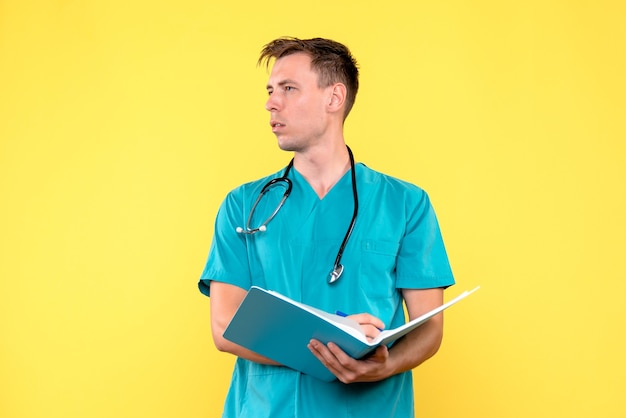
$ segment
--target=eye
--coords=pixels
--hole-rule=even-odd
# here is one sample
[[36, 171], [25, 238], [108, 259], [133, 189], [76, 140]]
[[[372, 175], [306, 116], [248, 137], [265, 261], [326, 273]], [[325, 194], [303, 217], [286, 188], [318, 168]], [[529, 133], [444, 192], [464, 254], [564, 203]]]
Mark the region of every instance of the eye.
[[288, 85], [284, 87], [285, 92], [286, 91], [290, 91], [294, 90], [294, 87], [290, 86], [288, 86]]

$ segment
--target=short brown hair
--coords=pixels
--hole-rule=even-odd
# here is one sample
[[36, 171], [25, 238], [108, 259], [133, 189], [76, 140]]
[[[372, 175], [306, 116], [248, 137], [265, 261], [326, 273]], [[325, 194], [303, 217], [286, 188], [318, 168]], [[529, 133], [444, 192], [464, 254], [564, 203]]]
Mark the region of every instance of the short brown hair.
[[337, 82], [343, 83], [347, 90], [344, 118], [348, 115], [355, 101], [359, 85], [358, 78], [359, 72], [357, 62], [347, 47], [340, 43], [332, 40], [320, 38], [306, 39], [300, 39], [292, 37], [281, 37], [270, 42], [263, 47], [258, 62], [259, 66], [264, 63], [268, 67], [272, 58], [277, 59], [296, 53], [304, 53], [310, 56], [312, 69], [318, 73], [318, 84], [320, 88], [327, 87]]

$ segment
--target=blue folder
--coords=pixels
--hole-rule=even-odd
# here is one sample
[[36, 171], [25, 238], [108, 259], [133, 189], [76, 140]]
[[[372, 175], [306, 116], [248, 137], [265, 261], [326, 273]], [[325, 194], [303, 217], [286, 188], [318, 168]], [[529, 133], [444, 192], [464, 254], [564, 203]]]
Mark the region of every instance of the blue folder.
[[311, 339], [316, 339], [325, 344], [332, 342], [336, 344], [350, 356], [357, 359], [365, 357], [382, 344], [388, 345], [416, 328], [438, 313], [477, 290], [467, 291], [443, 305], [395, 329], [382, 331], [376, 339], [368, 342], [358, 323], [342, 316], [327, 313], [307, 305], [295, 301], [277, 293], [254, 286], [249, 291], [223, 334], [224, 338], [286, 366], [325, 381], [332, 381], [336, 377], [308, 350], [307, 345]]

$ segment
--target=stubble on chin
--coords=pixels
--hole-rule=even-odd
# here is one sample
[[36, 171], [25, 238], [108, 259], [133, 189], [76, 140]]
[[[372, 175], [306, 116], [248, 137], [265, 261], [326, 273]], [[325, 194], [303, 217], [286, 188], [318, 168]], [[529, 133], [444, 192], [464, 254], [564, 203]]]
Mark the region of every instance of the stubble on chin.
[[285, 140], [281, 140], [279, 137], [277, 143], [279, 148], [283, 151], [292, 152], [297, 152], [301, 150], [301, 147], [297, 146], [299, 145], [293, 141]]

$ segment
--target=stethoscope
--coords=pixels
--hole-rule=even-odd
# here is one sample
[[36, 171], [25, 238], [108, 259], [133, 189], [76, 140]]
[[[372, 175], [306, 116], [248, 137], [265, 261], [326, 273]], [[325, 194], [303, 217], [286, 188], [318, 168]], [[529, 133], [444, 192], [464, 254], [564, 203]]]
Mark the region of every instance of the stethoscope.
[[[292, 181], [287, 177], [293, 165], [293, 158], [286, 168], [282, 177], [272, 179], [264, 185], [251, 209], [247, 220], [245, 229], [241, 227], [236, 228], [235, 232], [250, 235], [260, 232], [265, 232], [269, 223], [277, 214], [290, 194], [292, 189]], [[349, 154], [351, 169], [351, 176], [354, 205], [354, 209], [351, 221], [338, 252], [334, 264], [333, 269], [328, 278], [328, 283], [331, 284], [337, 281], [343, 273], [344, 267], [340, 262], [346, 245], [352, 233], [355, 224], [358, 211], [358, 196], [356, 182], [355, 166], [353, 154], [350, 148], [346, 146]], [[265, 193], [275, 186], [281, 184], [285, 187], [285, 191], [275, 210], [256, 228], [252, 228], [250, 224], [255, 210]]]

